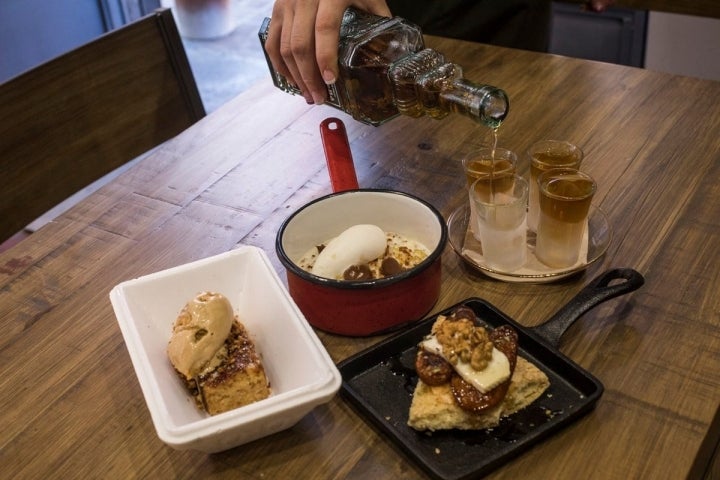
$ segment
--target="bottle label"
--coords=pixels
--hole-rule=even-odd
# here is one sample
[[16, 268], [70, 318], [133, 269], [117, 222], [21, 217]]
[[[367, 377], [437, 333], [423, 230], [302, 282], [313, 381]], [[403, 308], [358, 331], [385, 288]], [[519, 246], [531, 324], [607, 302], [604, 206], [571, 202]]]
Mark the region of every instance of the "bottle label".
[[[293, 84], [275, 70], [270, 59], [265, 50], [265, 43], [267, 39], [268, 31], [270, 23], [270, 18], [265, 18], [258, 33], [263, 52], [274, 84], [276, 87], [288, 93], [296, 95], [302, 95], [301, 91]], [[336, 84], [326, 85], [327, 91], [327, 98], [325, 104], [333, 106], [339, 109], [343, 110], [343, 106], [340, 102], [340, 98]]]

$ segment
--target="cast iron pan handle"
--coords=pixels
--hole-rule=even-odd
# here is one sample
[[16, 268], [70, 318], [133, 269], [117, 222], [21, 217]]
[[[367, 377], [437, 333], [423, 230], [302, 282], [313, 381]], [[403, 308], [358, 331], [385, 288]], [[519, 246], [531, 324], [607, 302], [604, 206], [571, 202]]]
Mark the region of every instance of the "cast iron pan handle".
[[[539, 335], [553, 346], [557, 347], [563, 334], [576, 320], [593, 307], [607, 300], [636, 290], [644, 284], [644, 277], [638, 272], [629, 268], [622, 269], [611, 269], [598, 276], [585, 287], [571, 300], [544, 323], [530, 330]], [[610, 285], [612, 281], [621, 279], [625, 281]]]
[[353, 161], [351, 150], [349, 144], [345, 127], [342, 121], [336, 118], [331, 117], [322, 121], [320, 125], [321, 136], [331, 183], [334, 192], [339, 192], [349, 190], [354, 190], [359, 188]]

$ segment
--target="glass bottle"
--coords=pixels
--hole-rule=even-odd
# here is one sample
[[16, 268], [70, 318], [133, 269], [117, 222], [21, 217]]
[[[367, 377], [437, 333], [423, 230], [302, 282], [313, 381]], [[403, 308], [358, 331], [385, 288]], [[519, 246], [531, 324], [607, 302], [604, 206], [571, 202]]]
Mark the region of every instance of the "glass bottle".
[[[494, 86], [476, 84], [464, 78], [460, 65], [447, 62], [441, 53], [425, 47], [420, 28], [400, 17], [389, 18], [372, 15], [349, 7], [345, 12], [341, 25], [338, 57], [339, 77], [336, 83], [328, 86], [328, 94], [326, 103], [346, 112], [361, 122], [377, 126], [401, 114], [413, 117], [429, 116], [438, 119], [443, 118], [452, 112], [464, 115], [479, 123], [494, 129], [500, 126], [508, 113], [509, 101], [504, 91]], [[280, 89], [293, 94], [301, 94], [298, 88], [275, 71], [268, 57], [266, 56], [274, 84]], [[266, 18], [261, 26], [259, 37], [264, 50], [270, 19]]]

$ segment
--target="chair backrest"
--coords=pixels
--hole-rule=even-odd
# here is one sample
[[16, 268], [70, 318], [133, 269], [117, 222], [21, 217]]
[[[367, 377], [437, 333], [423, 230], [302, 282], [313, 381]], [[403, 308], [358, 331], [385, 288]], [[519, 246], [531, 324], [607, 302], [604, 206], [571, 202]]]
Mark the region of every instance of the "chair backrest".
[[110, 172], [179, 133], [203, 117], [205, 113], [196, 84], [171, 11], [165, 8], [112, 31], [82, 46], [15, 77], [0, 85], [0, 241], [8, 238], [58, 203]]

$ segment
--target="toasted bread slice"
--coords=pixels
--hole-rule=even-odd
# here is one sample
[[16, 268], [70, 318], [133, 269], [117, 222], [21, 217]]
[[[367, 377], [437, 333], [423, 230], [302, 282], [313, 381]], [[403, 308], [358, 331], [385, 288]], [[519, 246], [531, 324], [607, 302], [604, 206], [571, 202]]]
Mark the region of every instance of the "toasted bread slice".
[[198, 407], [213, 415], [246, 405], [267, 398], [271, 393], [269, 384], [259, 355], [244, 326], [236, 319], [233, 324], [229, 335], [224, 345], [227, 354], [216, 368], [191, 380], [185, 380], [187, 386], [196, 401]]
[[452, 429], [471, 430], [490, 428], [498, 425], [502, 417], [508, 416], [528, 406], [543, 394], [550, 384], [548, 377], [534, 365], [522, 357], [518, 356], [514, 373], [505, 399], [498, 405], [482, 413], [474, 413], [463, 410], [457, 404], [453, 396], [449, 383], [437, 386], [429, 386], [419, 380], [414, 392], [409, 414], [408, 425], [414, 429], [422, 431], [427, 430], [431, 431]]

